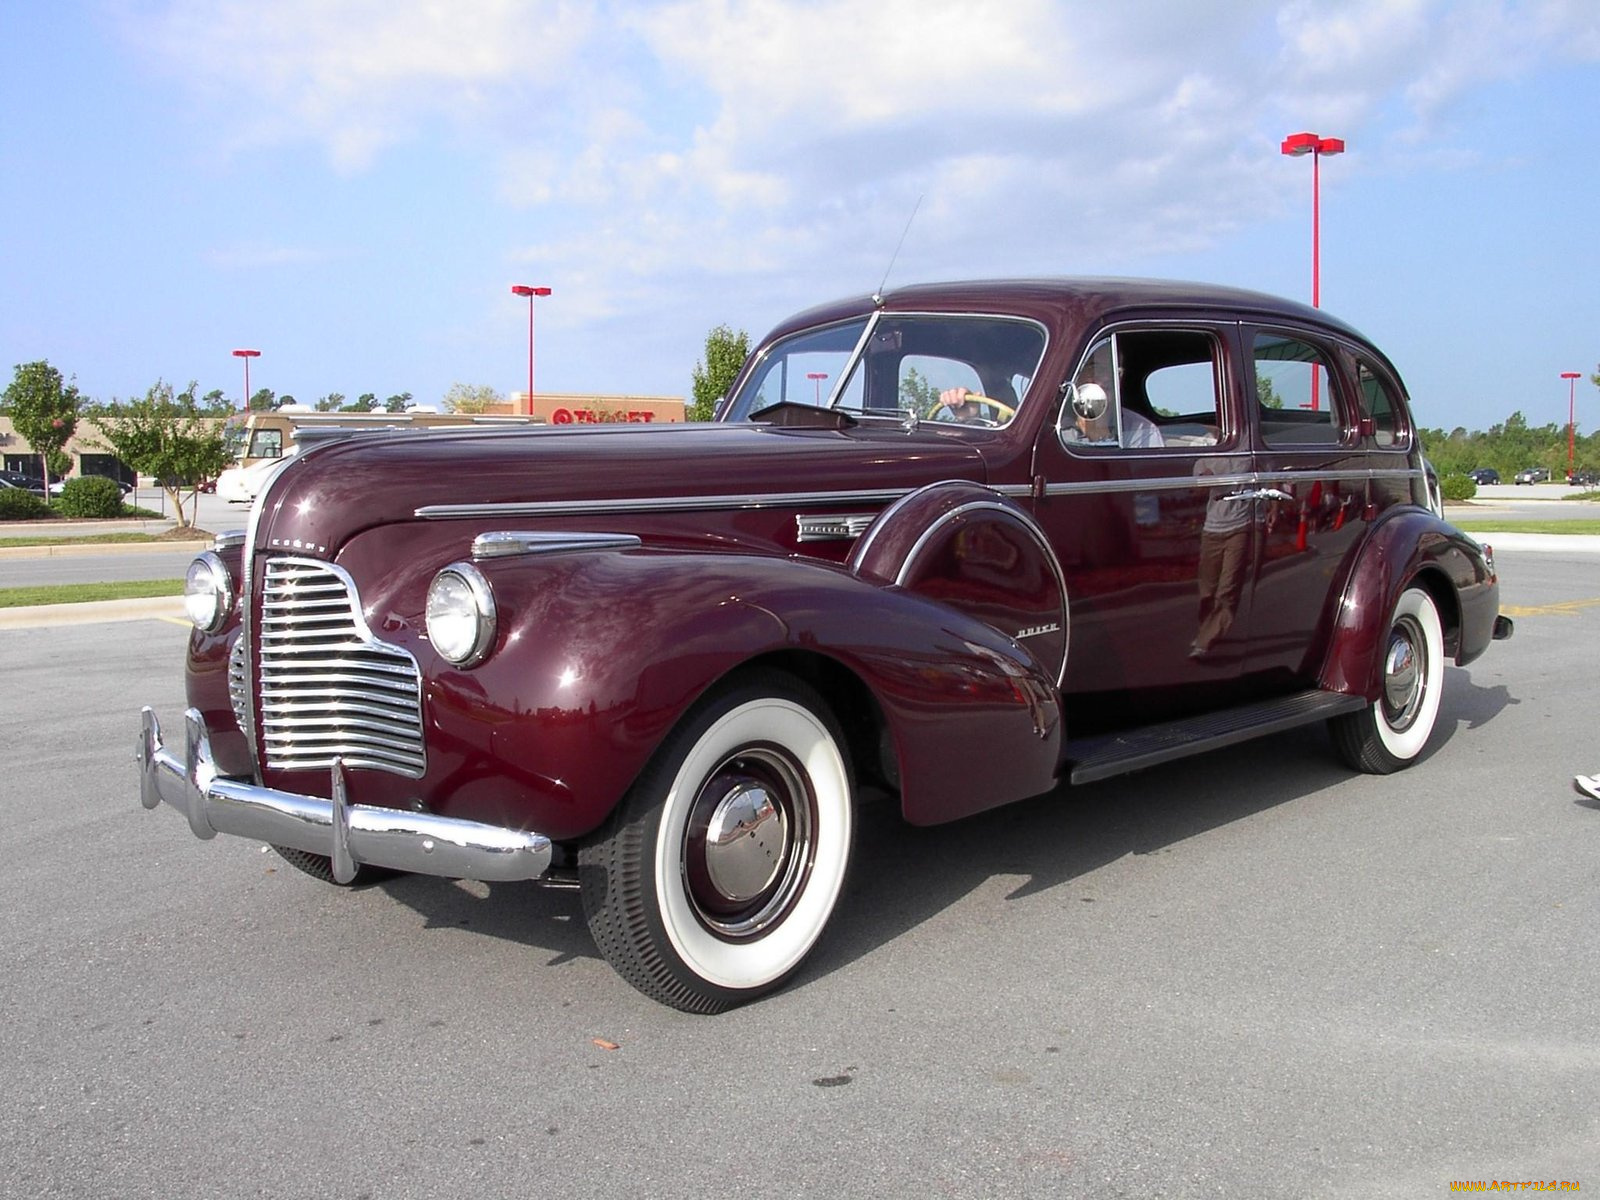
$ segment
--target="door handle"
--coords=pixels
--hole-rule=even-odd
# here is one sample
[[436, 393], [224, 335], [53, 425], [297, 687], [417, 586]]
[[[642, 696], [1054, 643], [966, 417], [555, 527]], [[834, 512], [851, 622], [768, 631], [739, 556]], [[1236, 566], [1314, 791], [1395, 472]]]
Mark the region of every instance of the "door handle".
[[1294, 496], [1278, 488], [1267, 487], [1231, 494], [1223, 499], [1230, 500], [1266, 500], [1278, 502], [1294, 502]]

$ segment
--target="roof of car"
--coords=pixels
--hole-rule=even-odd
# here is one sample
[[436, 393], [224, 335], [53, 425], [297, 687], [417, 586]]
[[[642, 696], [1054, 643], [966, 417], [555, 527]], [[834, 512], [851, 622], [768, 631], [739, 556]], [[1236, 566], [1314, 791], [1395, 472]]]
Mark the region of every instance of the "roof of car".
[[1065, 311], [1080, 323], [1091, 323], [1120, 310], [1227, 308], [1237, 312], [1313, 321], [1365, 342], [1370, 341], [1353, 327], [1320, 309], [1266, 293], [1236, 287], [1177, 280], [1109, 277], [1043, 277], [953, 281], [917, 284], [839, 299], [807, 310], [783, 322], [772, 333], [776, 337], [795, 329], [859, 315], [880, 307], [887, 311], [1005, 312], [1059, 320]]

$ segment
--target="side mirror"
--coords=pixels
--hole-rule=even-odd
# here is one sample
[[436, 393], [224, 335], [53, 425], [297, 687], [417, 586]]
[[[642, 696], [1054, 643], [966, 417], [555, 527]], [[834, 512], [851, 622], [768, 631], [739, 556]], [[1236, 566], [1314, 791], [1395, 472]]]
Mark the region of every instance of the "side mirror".
[[1089, 382], [1081, 385], [1067, 384], [1067, 397], [1073, 411], [1081, 418], [1091, 421], [1097, 420], [1104, 416], [1109, 406], [1109, 398], [1104, 388], [1097, 383]]
[[721, 420], [731, 401], [731, 396], [724, 395], [715, 402], [713, 413], [712, 420], [717, 422]]

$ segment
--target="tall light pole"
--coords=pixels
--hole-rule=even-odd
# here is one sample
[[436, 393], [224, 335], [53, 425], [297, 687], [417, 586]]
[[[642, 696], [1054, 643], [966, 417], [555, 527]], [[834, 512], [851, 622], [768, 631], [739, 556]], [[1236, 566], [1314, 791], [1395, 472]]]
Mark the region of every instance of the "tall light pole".
[[814, 382], [815, 388], [815, 401], [817, 406], [820, 407], [820, 383], [828, 378], [828, 374], [824, 372], [808, 372], [806, 378]]
[[1569, 481], [1572, 477], [1574, 465], [1575, 435], [1575, 383], [1582, 373], [1578, 372], [1562, 372], [1560, 377], [1569, 381], [1569, 462], [1567, 474]]
[[[1312, 283], [1312, 307], [1320, 307], [1320, 158], [1325, 155], [1334, 155], [1344, 152], [1346, 143], [1341, 139], [1321, 136], [1310, 132], [1301, 132], [1289, 136], [1282, 143], [1280, 149], [1284, 155], [1298, 157], [1310, 154], [1313, 159]], [[1311, 409], [1318, 409], [1317, 383], [1318, 367], [1313, 363]]]
[[535, 297], [552, 295], [552, 288], [545, 286], [518, 285], [511, 286], [511, 292], [516, 295], [526, 297], [529, 303], [528, 368], [527, 408], [531, 415], [533, 405], [534, 385], [534, 309]]
[[260, 356], [261, 352], [257, 349], [233, 349], [232, 355], [242, 359], [244, 363], [244, 403], [241, 411], [249, 412], [250, 408], [251, 396], [249, 378], [250, 359]]

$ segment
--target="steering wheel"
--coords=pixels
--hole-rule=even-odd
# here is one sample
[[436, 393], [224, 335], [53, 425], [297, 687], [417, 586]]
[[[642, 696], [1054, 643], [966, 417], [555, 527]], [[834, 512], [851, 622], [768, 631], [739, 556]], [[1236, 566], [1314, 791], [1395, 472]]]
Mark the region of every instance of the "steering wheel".
[[925, 419], [941, 421], [977, 424], [986, 427], [997, 427], [1009, 421], [1015, 414], [1015, 407], [982, 393], [967, 392], [962, 403], [971, 403], [990, 410], [993, 415], [974, 418], [962, 418], [954, 416], [951, 408], [936, 397], [930, 405]]

